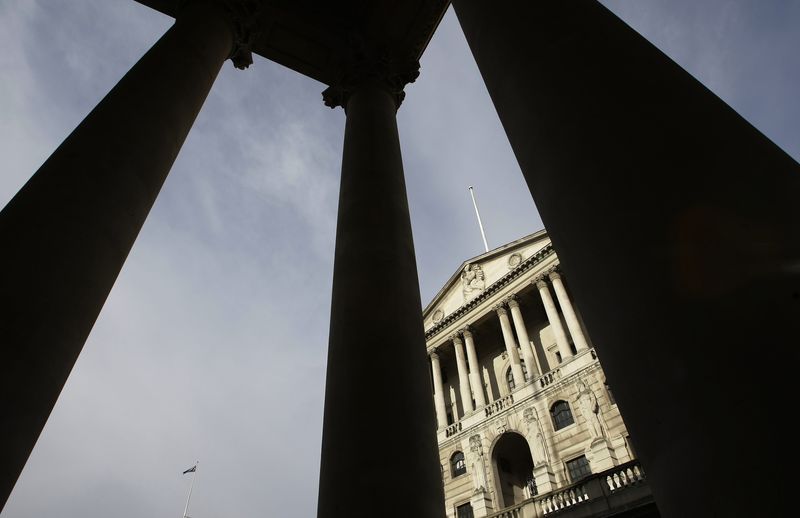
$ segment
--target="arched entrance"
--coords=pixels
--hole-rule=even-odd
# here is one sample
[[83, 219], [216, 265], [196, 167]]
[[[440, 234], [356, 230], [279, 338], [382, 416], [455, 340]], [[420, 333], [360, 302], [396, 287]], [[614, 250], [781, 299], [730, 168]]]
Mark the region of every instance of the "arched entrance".
[[528, 496], [525, 490], [526, 486], [532, 475], [533, 463], [528, 443], [522, 435], [514, 432], [506, 432], [497, 440], [492, 453], [492, 464], [495, 481], [495, 487], [501, 508], [509, 507], [525, 500]]

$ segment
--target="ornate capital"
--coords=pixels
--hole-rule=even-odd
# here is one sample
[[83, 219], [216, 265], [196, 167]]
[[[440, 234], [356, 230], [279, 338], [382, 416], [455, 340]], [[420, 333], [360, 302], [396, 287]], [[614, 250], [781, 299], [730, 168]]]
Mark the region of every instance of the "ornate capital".
[[507, 300], [507, 305], [511, 308], [519, 307], [519, 303], [515, 295], [511, 295]]
[[438, 349], [436, 348], [435, 348], [429, 353], [429, 357], [433, 360], [434, 360], [438, 361], [439, 359]]
[[228, 57], [233, 63], [236, 68], [242, 70], [247, 68], [253, 63], [251, 47], [258, 33], [258, 16], [262, 9], [262, 2], [258, 0], [180, 0], [178, 7], [178, 12], [188, 5], [205, 2], [221, 10], [225, 15], [225, 19], [232, 31], [234, 44]]
[[540, 289], [544, 288], [548, 288], [547, 283], [544, 277], [538, 277], [531, 282], [536, 285], [536, 287]]
[[462, 341], [458, 333], [455, 333], [449, 337], [450, 339], [454, 344], [455, 345], [461, 345], [462, 343]]
[[494, 307], [494, 308], [498, 315], [500, 316], [507, 315], [507, 311], [503, 304], [499, 304]]
[[400, 62], [391, 59], [384, 55], [374, 57], [366, 56], [367, 53], [351, 42], [353, 56], [348, 62], [343, 64], [339, 79], [332, 84], [322, 93], [324, 104], [332, 109], [338, 106], [345, 108], [352, 93], [362, 86], [368, 84], [376, 85], [384, 89], [394, 97], [397, 109], [399, 108], [405, 96], [404, 87], [409, 83], [414, 82], [419, 75], [419, 61], [412, 61]]
[[558, 269], [555, 265], [554, 267], [550, 269], [548, 277], [552, 280], [560, 279], [561, 278], [560, 269]]
[[466, 338], [472, 338], [473, 334], [471, 328], [467, 326], [460, 330], [460, 333]]

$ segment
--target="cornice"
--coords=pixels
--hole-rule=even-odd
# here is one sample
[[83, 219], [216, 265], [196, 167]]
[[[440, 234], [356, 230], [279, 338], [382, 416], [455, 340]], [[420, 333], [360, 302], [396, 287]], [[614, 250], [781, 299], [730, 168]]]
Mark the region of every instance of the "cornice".
[[476, 308], [482, 305], [485, 301], [525, 273], [542, 262], [542, 261], [556, 252], [550, 242], [527, 259], [522, 262], [515, 268], [489, 286], [480, 294], [463, 305], [455, 311], [445, 317], [438, 323], [425, 332], [426, 341], [431, 339], [448, 326], [460, 318], [470, 313]]

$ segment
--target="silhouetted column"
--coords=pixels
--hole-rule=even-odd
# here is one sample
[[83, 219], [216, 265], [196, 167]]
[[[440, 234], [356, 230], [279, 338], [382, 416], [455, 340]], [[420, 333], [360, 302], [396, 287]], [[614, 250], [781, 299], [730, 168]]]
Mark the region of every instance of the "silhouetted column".
[[461, 338], [457, 334], [452, 337], [452, 341], [455, 353], [459, 380], [459, 385], [463, 411], [465, 415], [474, 411], [474, 407], [472, 403], [471, 389], [463, 345]]
[[562, 281], [560, 274], [554, 270], [548, 275], [551, 281], [564, 317], [567, 327], [576, 349], [579, 352], [589, 349], [589, 347], [577, 316]]
[[447, 420], [446, 407], [444, 397], [444, 391], [442, 379], [440, 360], [437, 352], [431, 352], [429, 356], [431, 361], [432, 374], [434, 387], [434, 397], [436, 417], [438, 425], [437, 429], [442, 429], [448, 425]]
[[470, 382], [475, 400], [477, 409], [483, 408], [486, 404], [486, 399], [484, 395], [484, 387], [481, 375], [481, 372], [477, 357], [473, 335], [469, 328], [466, 328], [461, 331], [464, 337], [470, 373]]
[[800, 291], [800, 166], [706, 88], [596, 1], [452, 0], [455, 11], [570, 284], [572, 296], [603, 359], [603, 365], [661, 511], [665, 517], [706, 516], [789, 516], [796, 513], [793, 464], [786, 461], [786, 445], [796, 442], [794, 430], [782, 416], [796, 408]]
[[[444, 511], [444, 501], [425, 344], [416, 264], [396, 121], [403, 85], [416, 77], [418, 64], [403, 70], [386, 70], [377, 59], [343, 75], [351, 82], [329, 88], [323, 96], [329, 106], [344, 105], [347, 114], [338, 215], [323, 430], [318, 513], [319, 518], [366, 517], [370, 516], [440, 518]], [[387, 495], [395, 494], [401, 487], [404, 497], [388, 506]], [[376, 419], [376, 409], [391, 409], [382, 419]]]
[[0, 310], [0, 342], [3, 351], [0, 367], [0, 505], [4, 504], [34, 445], [162, 185], [225, 59], [236, 52], [239, 66], [246, 66], [249, 53], [234, 44], [246, 35], [232, 31], [234, 25], [242, 29], [247, 21], [229, 14], [225, 6], [209, 1], [185, 1], [176, 22], [64, 141], [0, 213], [0, 289], [3, 301]]
[[533, 281], [539, 292], [548, 320], [551, 329], [554, 335], [559, 352], [563, 362], [573, 356], [560, 316], [545, 279], [541, 278]]
[[523, 353], [523, 358], [529, 375], [529, 379], [533, 379], [541, 374], [534, 358], [535, 353], [532, 348], [530, 340], [528, 335], [526, 326], [519, 307], [519, 302], [514, 298], [509, 298], [508, 305], [511, 311], [513, 323], [520, 343], [520, 347]]
[[502, 305], [497, 305], [495, 309], [499, 319], [504, 342], [511, 366], [512, 374], [516, 388], [521, 388], [525, 382], [525, 378], [523, 373], [517, 348], [507, 311]]

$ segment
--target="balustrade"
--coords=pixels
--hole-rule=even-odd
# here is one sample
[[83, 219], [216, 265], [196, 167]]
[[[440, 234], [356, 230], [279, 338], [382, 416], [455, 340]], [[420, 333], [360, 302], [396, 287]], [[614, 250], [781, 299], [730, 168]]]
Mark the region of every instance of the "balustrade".
[[512, 405], [514, 401], [512, 393], [500, 399], [495, 401], [489, 405], [484, 408], [485, 416], [488, 417]]
[[561, 378], [561, 370], [559, 367], [548, 372], [539, 378], [539, 383], [541, 388], [545, 388], [551, 384], [555, 381]]
[[645, 480], [644, 473], [639, 466], [634, 464], [623, 467], [617, 471], [610, 473], [606, 476], [605, 480], [611, 492], [617, 491], [626, 487], [634, 485], [642, 482]]
[[585, 483], [579, 483], [561, 491], [557, 491], [545, 496], [538, 502], [543, 515], [550, 514], [564, 509], [568, 507], [588, 501], [589, 497]]
[[446, 428], [445, 433], [446, 437], [450, 437], [456, 434], [462, 430], [462, 423], [458, 422], [451, 425]]

